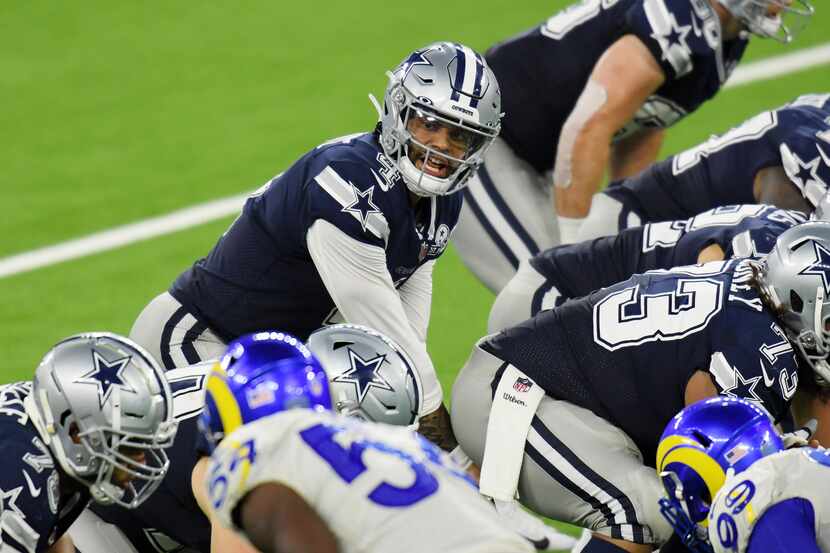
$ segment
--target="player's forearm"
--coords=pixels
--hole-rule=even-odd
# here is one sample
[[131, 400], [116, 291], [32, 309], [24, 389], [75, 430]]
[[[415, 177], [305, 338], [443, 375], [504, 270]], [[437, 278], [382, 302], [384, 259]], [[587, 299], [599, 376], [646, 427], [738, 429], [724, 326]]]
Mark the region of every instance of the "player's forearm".
[[609, 172], [611, 181], [620, 179], [638, 174], [654, 162], [658, 155], [666, 132], [661, 129], [643, 129], [614, 143], [611, 149]]
[[586, 217], [590, 208], [593, 195], [598, 191], [603, 179], [610, 156], [610, 143], [614, 130], [607, 123], [600, 120], [596, 120], [585, 125], [579, 133], [574, 143], [570, 156], [570, 184], [564, 187], [564, 183], [556, 182], [555, 203], [557, 213], [562, 216], [573, 218], [582, 218]]
[[452, 430], [449, 413], [442, 403], [436, 410], [422, 417], [419, 422], [419, 427], [418, 431], [426, 438], [449, 453], [459, 445]]

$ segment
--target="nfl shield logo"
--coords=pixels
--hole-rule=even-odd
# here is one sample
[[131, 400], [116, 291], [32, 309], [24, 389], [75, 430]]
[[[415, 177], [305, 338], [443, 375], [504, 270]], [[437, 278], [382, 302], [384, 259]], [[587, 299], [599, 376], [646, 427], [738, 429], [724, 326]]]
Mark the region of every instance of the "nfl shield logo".
[[513, 387], [517, 392], [527, 392], [533, 385], [531, 381], [527, 378], [519, 377], [514, 384]]

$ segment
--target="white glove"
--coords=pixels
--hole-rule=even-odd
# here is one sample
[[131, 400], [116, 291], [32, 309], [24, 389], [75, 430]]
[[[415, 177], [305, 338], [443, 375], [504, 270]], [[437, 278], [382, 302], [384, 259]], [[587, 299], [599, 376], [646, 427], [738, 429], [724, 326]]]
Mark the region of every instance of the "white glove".
[[795, 447], [803, 447], [809, 445], [810, 439], [815, 432], [818, 424], [816, 419], [810, 419], [806, 424], [797, 430], [781, 435], [781, 439], [786, 450]]
[[570, 550], [576, 543], [575, 538], [562, 533], [544, 523], [543, 521], [522, 509], [517, 501], [503, 501], [494, 499], [493, 502], [497, 513], [505, 526], [519, 534], [532, 543], [537, 550]]

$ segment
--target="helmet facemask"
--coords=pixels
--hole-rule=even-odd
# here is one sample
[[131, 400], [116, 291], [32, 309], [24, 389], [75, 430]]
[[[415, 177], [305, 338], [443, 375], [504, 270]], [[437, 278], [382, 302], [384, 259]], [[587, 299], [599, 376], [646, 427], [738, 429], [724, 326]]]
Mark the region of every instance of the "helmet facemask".
[[[801, 314], [797, 323], [787, 328], [788, 336], [798, 351], [800, 360], [806, 363], [813, 371], [817, 384], [822, 387], [830, 387], [830, 363], [828, 359], [830, 353], [830, 309], [825, 309], [824, 292], [822, 288], [818, 288], [812, 313], [806, 312]], [[809, 326], [805, 326], [803, 321], [808, 318], [812, 319]]]
[[482, 56], [470, 48], [457, 43], [438, 42], [414, 52], [392, 72], [387, 72], [389, 79], [382, 107], [374, 97], [369, 95], [380, 117], [380, 143], [386, 156], [394, 162], [409, 190], [419, 196], [449, 195], [461, 189], [483, 161], [483, 156], [501, 129], [501, 97], [496, 77]]
[[803, 31], [814, 12], [814, 7], [806, 0], [721, 0], [721, 4], [745, 25], [748, 31], [755, 35], [767, 38], [771, 38], [782, 43], [790, 43]]
[[[498, 133], [498, 129], [481, 128], [457, 118], [447, 116], [419, 102], [398, 82], [396, 85], [390, 84], [390, 90], [387, 94], [386, 109], [390, 109], [390, 97], [396, 125], [384, 133], [382, 144], [388, 156], [396, 162], [404, 180], [411, 191], [420, 196], [449, 195], [461, 189], [483, 161], [483, 157]], [[436, 148], [430, 136], [433, 133], [445, 133], [444, 148]], [[435, 171], [446, 170], [446, 175], [431, 174], [430, 169]], [[429, 143], [418, 141], [419, 135], [427, 137]], [[396, 77], [390, 73], [390, 81]]]
[[107, 505], [116, 504], [126, 508], [134, 508], [143, 502], [157, 489], [165, 475], [169, 466], [169, 461], [165, 449], [172, 446], [176, 430], [175, 423], [164, 423], [155, 435], [151, 436], [107, 428], [98, 427], [77, 433], [79, 445], [84, 451], [84, 457], [88, 460], [82, 467], [74, 463], [71, 458], [67, 459], [76, 479], [88, 485], [92, 498], [98, 503]]

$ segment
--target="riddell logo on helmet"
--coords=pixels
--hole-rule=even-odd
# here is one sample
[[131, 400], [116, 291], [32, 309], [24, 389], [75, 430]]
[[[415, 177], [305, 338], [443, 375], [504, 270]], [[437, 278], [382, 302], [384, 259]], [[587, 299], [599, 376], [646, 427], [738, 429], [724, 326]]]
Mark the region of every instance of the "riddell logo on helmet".
[[465, 114], [471, 116], [475, 115], [473, 111], [462, 107], [457, 105], [453, 105], [452, 104], [451, 109]]

